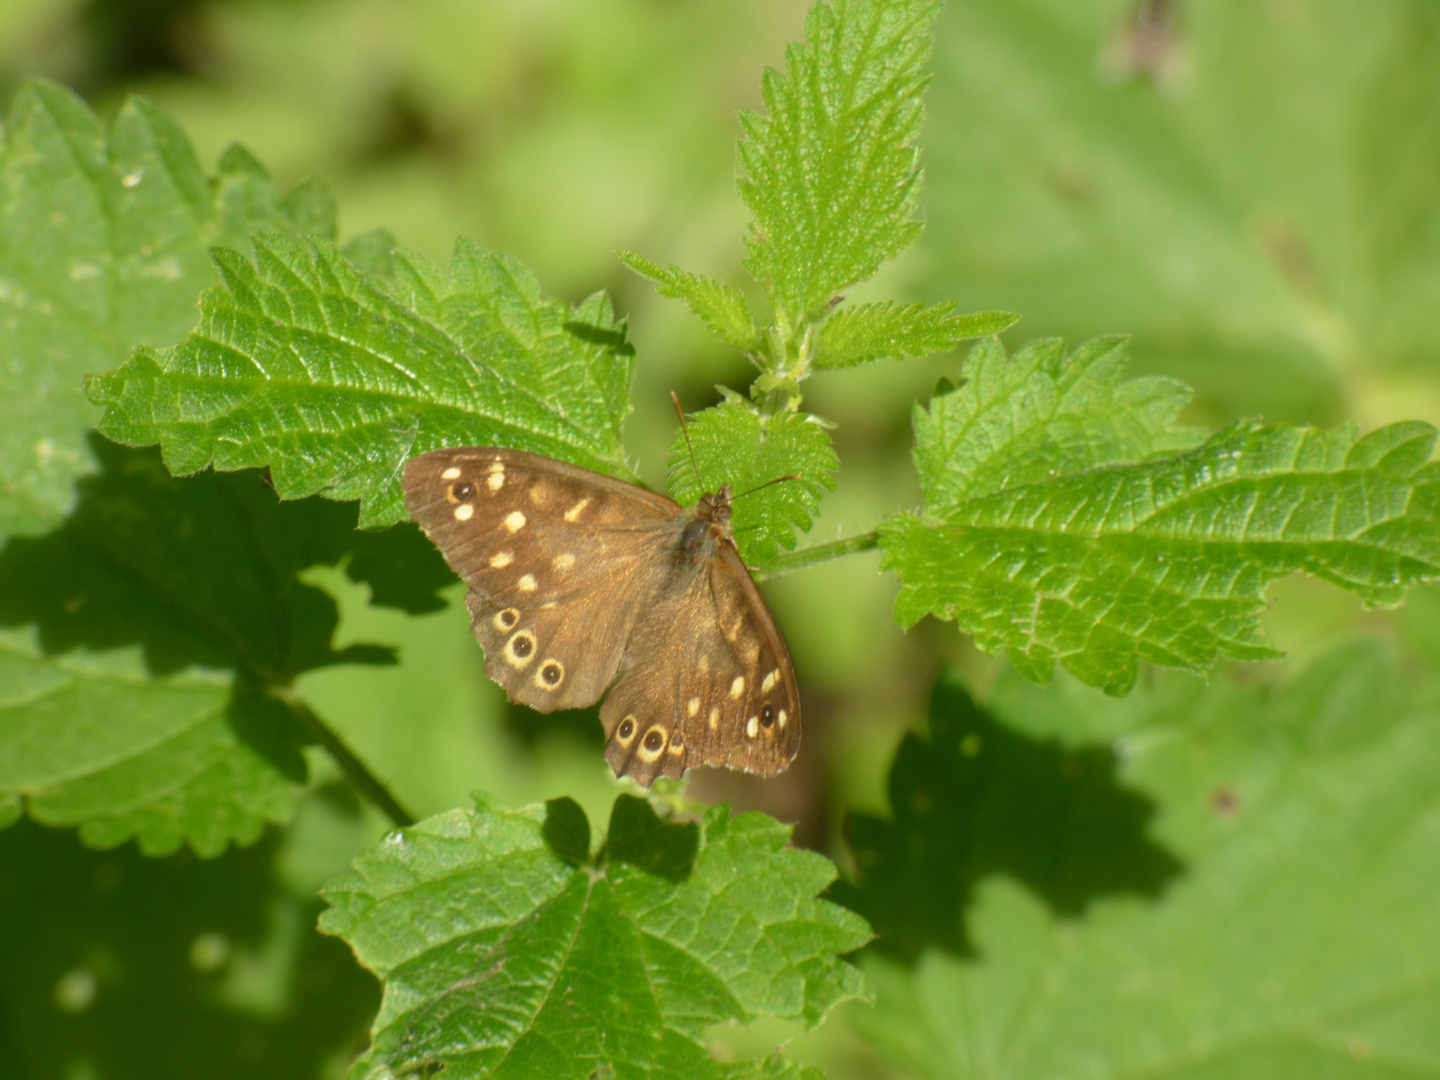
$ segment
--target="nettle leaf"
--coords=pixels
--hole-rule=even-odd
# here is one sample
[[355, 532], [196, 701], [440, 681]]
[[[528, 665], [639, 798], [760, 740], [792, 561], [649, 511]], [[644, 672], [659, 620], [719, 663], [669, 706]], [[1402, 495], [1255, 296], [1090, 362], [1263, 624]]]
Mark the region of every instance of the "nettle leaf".
[[[1163, 427], [1182, 398], [1161, 381], [1137, 380], [1100, 393], [1114, 378], [1115, 350], [1081, 350], [1097, 386], [1080, 384], [1077, 399], [1105, 409], [1056, 410], [1055, 364], [1042, 364], [1017, 387], [996, 370], [998, 347], [989, 346], [972, 382], [949, 391], [917, 416], [917, 458], [927, 496], [926, 514], [897, 514], [882, 526], [883, 563], [902, 578], [896, 620], [908, 626], [927, 613], [953, 620], [987, 652], [1004, 651], [1030, 679], [1049, 679], [1056, 661], [1086, 682], [1118, 695], [1133, 685], [1139, 661], [1203, 670], [1221, 656], [1250, 660], [1274, 656], [1259, 626], [1267, 582], [1298, 571], [1323, 578], [1373, 604], [1397, 602], [1408, 585], [1440, 575], [1440, 464], [1427, 464], [1436, 432], [1423, 422], [1392, 425], [1361, 438], [1352, 425], [1329, 432], [1254, 422], [1232, 425], [1191, 450], [1122, 464], [1104, 464], [1194, 436]], [[1065, 457], [1087, 447], [1096, 468], [1061, 472]]]
[[672, 263], [663, 267], [633, 252], [625, 252], [621, 256], [626, 265], [635, 272], [656, 282], [659, 295], [683, 300], [708, 327], [729, 344], [747, 354], [758, 349], [758, 334], [743, 294], [736, 287], [706, 276], [688, 271]]
[[164, 351], [141, 349], [120, 369], [89, 381], [91, 399], [108, 407], [99, 428], [114, 439], [134, 446], [160, 442], [168, 466], [179, 475], [210, 465], [227, 470], [267, 465], [283, 499], [319, 494], [335, 499], [360, 499], [362, 527], [386, 525], [404, 517], [399, 475], [408, 458], [433, 448], [470, 444], [511, 446], [629, 477], [620, 440], [634, 356], [605, 296], [597, 294], [576, 307], [541, 297], [536, 279], [516, 261], [459, 242], [447, 274], [411, 252], [393, 252], [390, 281], [361, 271], [325, 242], [304, 245], [273, 234], [255, 238], [255, 263], [223, 250], [215, 255], [227, 288], [204, 294], [201, 325], [186, 342]]
[[811, 364], [817, 370], [848, 367], [883, 359], [898, 360], [952, 350], [964, 339], [998, 334], [1018, 321], [1019, 316], [1001, 311], [956, 315], [954, 301], [927, 306], [921, 304], [897, 305], [888, 302], [838, 308], [821, 326], [818, 343]]
[[[1148, 831], [1186, 865], [1153, 899], [1099, 898], [1080, 916], [1056, 908], [1041, 889], [996, 877], [980, 882], [964, 916], [969, 955], [954, 955], [936, 941], [911, 965], [866, 950], [861, 964], [878, 987], [878, 1006], [848, 1017], [892, 1061], [912, 1075], [1023, 1080], [1079, 1075], [1105, 1080], [1142, 1076], [1199, 1078], [1340, 1076], [1376, 1080], [1402, 1074], [1424, 1077], [1440, 1070], [1440, 989], [1433, 974], [1440, 913], [1426, 899], [1440, 889], [1440, 797], [1440, 716], [1434, 684], [1413, 686], [1387, 647], [1368, 638], [1321, 656], [1287, 687], [1163, 675], [1131, 698], [1130, 732], [1087, 748], [1115, 759], [1120, 782], [1160, 808]], [[1056, 683], [1042, 689], [1003, 675], [990, 708], [1011, 731], [1113, 728], [1114, 704]], [[1061, 880], [1092, 872], [1104, 824], [1096, 801], [1081, 796], [1059, 824], [1031, 838], [1032, 857]], [[993, 814], [950, 857], [963, 863], [1000, 844], [1026, 843], [1002, 814]]]
[[871, 276], [880, 264], [914, 244], [922, 227], [914, 218], [921, 178], [916, 142], [923, 120], [921, 93], [927, 80], [924, 68], [931, 46], [930, 30], [940, 6], [936, 0], [837, 0], [815, 3], [806, 18], [805, 41], [788, 47], [784, 74], [767, 69], [761, 88], [766, 114], [743, 113], [737, 186], [753, 217], [746, 265], [791, 325], [828, 305], [845, 287]]
[[281, 200], [260, 165], [236, 147], [221, 159], [219, 176], [207, 179], [184, 135], [170, 119], [143, 99], [129, 99], [105, 132], [91, 110], [70, 91], [48, 83], [30, 83], [15, 93], [0, 148], [0, 352], [7, 359], [0, 367], [0, 534], [43, 532], [59, 523], [74, 505], [74, 481], [97, 467], [85, 437], [100, 413], [80, 389], [84, 375], [118, 365], [137, 344], [164, 345], [181, 339], [196, 321], [195, 297], [217, 278], [207, 250], [217, 244], [248, 251], [250, 231], [262, 228], [334, 234], [334, 208], [323, 188], [308, 184]]
[[837, 955], [858, 948], [870, 936], [860, 918], [815, 897], [834, 877], [834, 867], [820, 855], [788, 848], [789, 828], [755, 812], [731, 818], [728, 806], [712, 807], [700, 822], [662, 823], [644, 800], [622, 795], [615, 804], [608, 839], [596, 866], [578, 858], [575, 805], [566, 799], [513, 811], [485, 804], [441, 815], [390, 836], [322, 891], [333, 907], [322, 916], [321, 929], [349, 940], [360, 961], [384, 980], [385, 991], [370, 1050], [351, 1071], [357, 1077], [444, 1067], [446, 1076], [541, 1078], [794, 1076], [800, 1072], [781, 1059], [723, 1067], [705, 1052], [705, 1032], [719, 1022], [773, 1016], [817, 1025], [836, 1003], [864, 992], [859, 973]]
[[351, 575], [386, 582], [390, 567], [428, 567], [430, 592], [390, 582], [378, 589], [389, 601], [419, 611], [435, 606], [434, 587], [444, 581], [418, 532], [397, 533], [374, 552], [355, 527], [355, 508], [317, 499], [283, 504], [254, 473], [173, 478], [153, 450], [129, 450], [94, 437], [92, 453], [105, 471], [79, 481], [76, 509], [60, 528], [42, 537], [13, 537], [0, 553], [0, 627], [6, 627], [0, 675], [0, 797], [23, 801], [34, 818], [52, 824], [80, 824], [85, 842], [111, 847], [134, 835], [147, 853], [163, 853], [187, 842], [204, 856], [256, 839], [264, 822], [287, 819], [297, 784], [304, 781], [302, 705], [286, 688], [300, 672], [339, 663], [391, 663], [391, 650], [363, 643], [335, 650], [336, 604], [326, 592], [298, 580], [301, 569], [355, 557]]
[[[671, 444], [669, 486], [674, 499], [688, 505], [727, 482], [736, 495], [748, 492], [734, 502], [732, 522], [736, 543], [748, 565], [760, 565], [774, 558], [781, 546], [792, 550], [797, 542], [793, 530], [808, 531], [825, 490], [834, 490], [838, 461], [828, 430], [816, 419], [801, 413], [779, 413], [765, 417], [747, 402], [732, 400], [693, 415], [688, 422], [689, 446], [683, 433]], [[697, 478], [690, 454], [691, 447], [702, 474]], [[790, 475], [799, 479], [770, 483]]]
[[[34, 820], [53, 826], [79, 826], [82, 840], [91, 846], [109, 849], [133, 837], [146, 855], [165, 855], [187, 842], [201, 856], [219, 855], [230, 843], [248, 844], [258, 839], [265, 823], [288, 821], [295, 804], [295, 783], [305, 773], [292, 739], [272, 747], [247, 741], [252, 729], [276, 728], [275, 701], [252, 695], [241, 701], [232, 695], [232, 679], [199, 671], [163, 678], [150, 678], [134, 655], [48, 657], [25, 631], [0, 630], [0, 790], [16, 806], [15, 821], [23, 807]], [[277, 768], [274, 749], [292, 760]]]
[[943, 381], [928, 406], [914, 408], [915, 459], [928, 509], [935, 510], [1018, 485], [1043, 481], [1105, 465], [1139, 461], [1163, 452], [1191, 448], [1204, 438], [1200, 430], [1179, 425], [1178, 414], [1189, 401], [1189, 389], [1171, 379], [1155, 376], [1120, 381], [1128, 359], [1127, 340], [1109, 336], [1084, 344], [1067, 356], [1061, 339], [1037, 340], [1009, 358], [1000, 342], [981, 342], [968, 355], [960, 388]]

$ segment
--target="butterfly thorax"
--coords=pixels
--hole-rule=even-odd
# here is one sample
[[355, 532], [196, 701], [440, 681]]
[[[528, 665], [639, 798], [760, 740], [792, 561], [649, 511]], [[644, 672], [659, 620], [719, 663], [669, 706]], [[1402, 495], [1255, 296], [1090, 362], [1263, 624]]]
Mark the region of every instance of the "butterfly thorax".
[[732, 539], [731, 516], [732, 491], [727, 483], [716, 492], [704, 494], [689, 511], [676, 552], [677, 565], [693, 567], [707, 565], [715, 556], [716, 550], [723, 541]]

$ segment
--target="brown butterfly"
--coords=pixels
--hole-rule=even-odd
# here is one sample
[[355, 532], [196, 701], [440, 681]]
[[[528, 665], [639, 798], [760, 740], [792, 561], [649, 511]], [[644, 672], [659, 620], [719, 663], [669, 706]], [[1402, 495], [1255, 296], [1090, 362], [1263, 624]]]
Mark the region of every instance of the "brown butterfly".
[[592, 705], [614, 684], [600, 712], [607, 740], [605, 756], [617, 776], [628, 775], [646, 787], [659, 775], [678, 778], [687, 767], [712, 764], [768, 775], [785, 769], [798, 751], [800, 728], [798, 692], [788, 652], [774, 620], [739, 556], [730, 527], [732, 493], [727, 485], [687, 509], [672, 500], [613, 478], [540, 455], [492, 446], [434, 450], [410, 460], [403, 474], [406, 508], [466, 583], [474, 633], [485, 652], [487, 674], [504, 688], [510, 699], [544, 712]]

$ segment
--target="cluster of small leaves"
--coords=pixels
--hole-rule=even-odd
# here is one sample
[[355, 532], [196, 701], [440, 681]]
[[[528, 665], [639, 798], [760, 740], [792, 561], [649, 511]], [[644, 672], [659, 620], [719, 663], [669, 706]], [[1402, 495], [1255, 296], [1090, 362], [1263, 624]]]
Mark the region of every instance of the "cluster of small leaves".
[[1034, 345], [1009, 366], [998, 344], [974, 352], [968, 383], [944, 391], [916, 420], [916, 458], [927, 500], [924, 514], [896, 514], [882, 528], [885, 562], [903, 582], [895, 613], [903, 626], [927, 614], [953, 620], [989, 653], [1004, 650], [1018, 669], [1038, 681], [1049, 678], [1056, 660], [1077, 676], [1114, 694], [1132, 687], [1140, 661], [1202, 670], [1222, 656], [1255, 661], [1272, 655], [1259, 622], [1267, 582], [1299, 571], [1323, 578], [1373, 604], [1397, 602], [1408, 585], [1440, 576], [1440, 464], [1429, 463], [1436, 431], [1418, 422], [1391, 425], [1361, 438], [1352, 425], [1329, 432], [1256, 422], [1235, 424], [1187, 450], [1196, 433], [1169, 426], [1183, 395], [1162, 380], [1118, 381], [1118, 347], [1101, 343], [1066, 357], [1056, 344]]
[[[791, 526], [808, 532], [824, 489], [833, 490], [838, 461], [828, 432], [815, 417], [795, 413], [763, 414], [739, 397], [697, 415], [671, 447], [669, 488], [678, 500], [689, 503], [727, 482], [737, 496], [732, 519], [736, 542], [748, 564], [760, 565], [775, 557], [779, 547], [792, 548], [796, 545]], [[702, 472], [697, 477], [690, 451]]]
[[[1440, 1071], [1440, 997], [1431, 943], [1440, 930], [1431, 896], [1440, 884], [1435, 772], [1440, 766], [1440, 720], [1433, 679], [1413, 684], [1390, 647], [1368, 638], [1322, 654], [1284, 689], [1240, 680], [1163, 676], [1120, 705], [1060, 679], [1044, 689], [1003, 675], [984, 714], [943, 687], [936, 695], [929, 762], [901, 752], [892, 775], [892, 820], [865, 822], [856, 860], [872, 867], [861, 894], [910, 949], [865, 952], [861, 964], [877, 985], [877, 1008], [851, 1012], [852, 1022], [907, 1075], [1034, 1079], [1072, 1074], [1081, 1061], [1088, 1076], [1344, 1076], [1370, 1080], [1393, 1076], [1398, 1061], [1414, 1076]], [[963, 870], [918, 881], [911, 863], [943, 837], [954, 843], [945, 859]], [[970, 794], [928, 785], [956, 766], [980, 787]], [[1046, 776], [1025, 759], [1045, 747], [1066, 763], [1062, 776]], [[1023, 785], [1037, 782], [1051, 813], [1042, 821], [1026, 812]], [[1157, 845], [1169, 871], [1155, 876]]]
[[700, 822], [662, 822], [642, 799], [622, 795], [615, 804], [606, 843], [592, 860], [586, 815], [568, 798], [513, 811], [481, 803], [474, 811], [452, 811], [395, 834], [357, 860], [352, 873], [327, 884], [322, 929], [349, 940], [361, 962], [386, 981], [371, 1048], [351, 1074], [365, 1077], [382, 1068], [399, 1073], [443, 1065], [448, 1076], [587, 1077], [798, 1077], [800, 1070], [782, 1059], [722, 1066], [705, 1050], [705, 1031], [718, 1022], [776, 1015], [815, 1026], [838, 1002], [861, 994], [860, 974], [835, 955], [859, 948], [869, 936], [861, 919], [814, 896], [834, 878], [833, 866], [818, 855], [786, 848], [789, 829], [757, 813], [731, 818], [728, 806], [713, 807]]
[[[921, 98], [938, 0], [820, 0], [808, 14], [804, 41], [787, 49], [785, 72], [767, 71], [761, 90], [767, 114], [742, 114], [744, 133], [737, 146], [739, 190], [753, 216], [746, 267], [766, 292], [773, 316], [771, 326], [757, 326], [740, 289], [704, 275], [628, 253], [623, 257], [632, 270], [656, 282], [661, 295], [682, 300], [724, 341], [748, 355], [762, 371], [751, 392], [762, 400], [758, 415], [736, 407], [737, 395], [692, 427], [716, 429], [717, 449], [749, 461], [759, 457], [755, 432], [773, 425], [775, 413], [799, 409], [799, 383], [813, 371], [948, 351], [967, 338], [997, 333], [1016, 320], [1004, 311], [957, 316], [954, 302], [926, 305], [882, 303], [840, 306], [840, 291], [873, 275], [880, 265], [912, 245], [922, 229], [915, 215], [921, 179], [917, 141], [924, 116]], [[816, 484], [831, 485], [817, 473], [819, 428], [785, 465], [775, 439], [765, 459], [778, 466], [770, 476], [746, 476], [755, 483], [789, 473], [807, 478], [805, 491], [756, 499], [746, 525], [761, 531], [749, 541], [736, 535], [748, 557], [760, 563], [794, 542], [786, 524], [763, 526], [757, 520], [773, 508], [804, 530], [818, 505]], [[672, 490], [682, 499], [698, 491], [672, 453]]]
[[119, 370], [90, 381], [91, 398], [108, 407], [99, 429], [132, 446], [160, 443], [171, 471], [186, 475], [213, 463], [222, 469], [268, 466], [280, 496], [292, 499], [318, 493], [337, 499], [360, 499], [362, 526], [385, 526], [405, 516], [399, 478], [406, 460], [429, 449], [460, 445], [504, 445], [560, 457], [603, 471], [627, 473], [619, 432], [626, 411], [634, 356], [605, 296], [598, 294], [576, 308], [541, 298], [535, 277], [514, 261], [460, 242], [447, 275], [417, 255], [395, 251], [383, 262], [390, 279], [362, 271], [323, 240], [307, 244], [272, 235], [257, 238], [255, 263], [226, 251], [215, 252], [226, 288], [205, 293], [200, 327], [182, 345], [158, 352], [142, 348]]

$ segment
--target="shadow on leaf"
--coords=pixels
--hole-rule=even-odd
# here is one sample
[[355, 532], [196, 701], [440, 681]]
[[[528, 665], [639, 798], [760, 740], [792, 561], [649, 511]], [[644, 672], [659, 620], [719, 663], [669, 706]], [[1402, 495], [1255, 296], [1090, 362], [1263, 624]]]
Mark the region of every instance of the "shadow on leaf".
[[[0, 999], [0, 1057], [24, 1076], [92, 1076], [184, 1080], [193, 1077], [313, 1080], [326, 1066], [363, 1048], [366, 1027], [379, 1002], [379, 987], [355, 962], [344, 944], [314, 931], [319, 900], [281, 881], [277, 866], [296, 857], [273, 831], [255, 845], [203, 861], [187, 851], [163, 858], [144, 857], [131, 845], [103, 852], [86, 849], [72, 832], [21, 822], [0, 834]], [[322, 814], [358, 823], [359, 806], [344, 788], [326, 791]]]
[[617, 798], [612, 811], [605, 850], [605, 859], [610, 862], [623, 862], [674, 881], [684, 880], [690, 874], [699, 851], [700, 829], [696, 822], [671, 823], [660, 819], [647, 800], [636, 796], [622, 794]]
[[1143, 835], [1154, 804], [1117, 784], [1114, 753], [1102, 746], [1068, 750], [1052, 740], [1039, 742], [1002, 726], [974, 702], [953, 672], [938, 679], [929, 710], [929, 738], [908, 734], [898, 748], [888, 780], [892, 819], [854, 813], [846, 822], [846, 834], [858, 871], [857, 881], [837, 881], [828, 897], [866, 917], [878, 935], [874, 948], [909, 963], [929, 945], [963, 956], [974, 952], [965, 933], [964, 914], [976, 884], [988, 875], [1005, 874], [1025, 884], [1061, 915], [1076, 916], [1098, 897], [1126, 893], [1155, 898], [1184, 867], [1177, 859]]
[[13, 537], [0, 553], [0, 627], [34, 626], [40, 646], [47, 655], [62, 655], [81, 648], [97, 652], [139, 646], [148, 673], [161, 677], [194, 666], [235, 672], [237, 689], [229, 717], [237, 734], [289, 776], [303, 775], [296, 743], [304, 740], [273, 698], [259, 700], [267, 689], [286, 686], [303, 671], [341, 663], [388, 664], [396, 660], [390, 647], [362, 643], [335, 650], [330, 642], [338, 622], [336, 603], [326, 592], [298, 578], [310, 566], [347, 561], [350, 577], [370, 583], [375, 602], [417, 612], [445, 606], [436, 591], [454, 580], [438, 554], [412, 526], [379, 534], [356, 532], [356, 506], [317, 498], [281, 503], [258, 472], [203, 473], [187, 478], [171, 477], [154, 449], [128, 449], [95, 435], [91, 442], [102, 471], [79, 482], [76, 508], [62, 525], [44, 537]]

